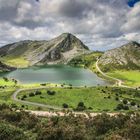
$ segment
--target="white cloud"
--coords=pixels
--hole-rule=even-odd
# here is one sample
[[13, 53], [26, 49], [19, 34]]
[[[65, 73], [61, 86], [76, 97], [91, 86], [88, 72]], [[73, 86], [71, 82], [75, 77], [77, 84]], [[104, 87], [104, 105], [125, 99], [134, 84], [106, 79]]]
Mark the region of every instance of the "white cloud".
[[26, 39], [33, 39], [38, 40], [50, 39], [64, 32], [70, 32], [76, 35], [86, 43], [90, 48], [95, 50], [99, 49], [100, 50], [104, 50], [116, 47], [131, 40], [140, 41], [140, 3], [135, 4], [135, 7], [131, 8], [127, 6], [127, 0], [66, 0], [40, 0], [40, 2], [36, 2], [35, 0], [0, 0], [0, 45]]
[[140, 32], [140, 2], [138, 3], [133, 7], [135, 8], [130, 9], [126, 15], [126, 24], [125, 22], [122, 26], [122, 30], [127, 33]]

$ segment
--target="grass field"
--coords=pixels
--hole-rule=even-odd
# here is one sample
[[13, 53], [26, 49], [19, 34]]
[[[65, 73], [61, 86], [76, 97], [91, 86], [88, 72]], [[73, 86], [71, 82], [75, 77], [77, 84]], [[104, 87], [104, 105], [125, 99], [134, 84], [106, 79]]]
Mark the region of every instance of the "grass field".
[[32, 110], [41, 110], [39, 109], [44, 110], [48, 110], [48, 108], [45, 108], [41, 107], [41, 108], [37, 106], [29, 105], [24, 104], [19, 102], [13, 101], [11, 97], [16, 89], [17, 88], [11, 87], [7, 88], [9, 87], [6, 88], [2, 90], [0, 90], [0, 104], [6, 104], [13, 107], [17, 109], [21, 109]]
[[3, 78], [0, 78], [0, 86], [14, 86], [16, 84], [11, 80], [5, 81]]
[[113, 77], [115, 77], [124, 81], [125, 85], [132, 86], [136, 86], [136, 87], [140, 86], [140, 71], [134, 71], [130, 70], [132, 71], [115, 71], [107, 73], [109, 75]]
[[[62, 107], [62, 106], [64, 103], [68, 105], [69, 107], [70, 108], [75, 109], [77, 106], [79, 102], [83, 102], [87, 109], [87, 111], [89, 107], [91, 111], [97, 112], [108, 111], [112, 112], [117, 106], [117, 105], [121, 103], [121, 99], [122, 100], [125, 98], [129, 100], [129, 102], [133, 101], [137, 103], [135, 104], [140, 104], [140, 99], [138, 96], [137, 98], [132, 95], [134, 95], [136, 91], [135, 90], [131, 90], [125, 89], [106, 87], [108, 88], [102, 87], [95, 87], [91, 88], [75, 88], [71, 89], [67, 88], [61, 89], [63, 88], [51, 88], [47, 90], [41, 90], [42, 95], [36, 95], [31, 97], [28, 95], [32, 92], [23, 92], [18, 95], [18, 98], [22, 99], [21, 98], [26, 95], [27, 97], [23, 100], [45, 104]], [[49, 90], [50, 91], [55, 91], [55, 93], [54, 95], [50, 95], [46, 92]], [[131, 106], [129, 106], [130, 110], [133, 110]], [[118, 99], [120, 100], [116, 100], [116, 97], [120, 98]], [[32, 91], [33, 94], [36, 91]], [[138, 91], [140, 95], [140, 93], [138, 90], [137, 93]], [[115, 95], [118, 94], [120, 95]]]

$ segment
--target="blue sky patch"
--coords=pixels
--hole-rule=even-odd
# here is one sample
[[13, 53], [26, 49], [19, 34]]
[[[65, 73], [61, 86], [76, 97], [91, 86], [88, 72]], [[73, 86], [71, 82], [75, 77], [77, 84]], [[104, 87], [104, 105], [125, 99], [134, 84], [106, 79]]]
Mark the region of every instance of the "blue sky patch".
[[129, 0], [128, 3], [128, 4], [130, 7], [134, 7], [135, 3], [140, 2], [140, 0]]

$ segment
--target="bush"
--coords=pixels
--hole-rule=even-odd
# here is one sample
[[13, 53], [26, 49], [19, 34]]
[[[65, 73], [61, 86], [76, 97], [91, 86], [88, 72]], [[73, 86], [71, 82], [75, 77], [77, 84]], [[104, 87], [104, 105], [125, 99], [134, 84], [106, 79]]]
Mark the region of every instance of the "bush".
[[62, 108], [68, 108], [68, 104], [64, 103], [62, 106], [64, 107]]
[[29, 92], [29, 97], [31, 97], [35, 96], [35, 94], [31, 92], [30, 94]]
[[10, 108], [9, 105], [8, 105], [4, 103], [2, 104], [0, 104], [0, 110], [9, 109]]
[[25, 96], [24, 94], [22, 98], [27, 98], [26, 94]]
[[124, 106], [123, 109], [125, 110], [129, 110], [129, 107], [128, 106]]
[[13, 103], [11, 104], [11, 108], [17, 108], [17, 105]]
[[86, 108], [83, 102], [79, 102], [76, 109], [78, 111], [84, 111]]
[[132, 106], [135, 106], [136, 104], [133, 100], [131, 103]]
[[39, 84], [42, 86], [46, 86], [46, 83], [42, 83], [44, 84]]
[[42, 94], [41, 91], [37, 91], [36, 90], [35, 95], [41, 95]]
[[49, 95], [55, 95], [56, 93], [57, 92], [53, 91], [48, 90], [47, 93]]
[[128, 103], [127, 99], [123, 99], [123, 103], [126, 104]]
[[111, 96], [108, 96], [108, 99], [111, 99]]
[[25, 133], [24, 135], [23, 130], [20, 130], [20, 129], [8, 124], [0, 123], [0, 140], [27, 140], [27, 136], [25, 136]]
[[123, 104], [118, 104], [116, 108], [116, 110], [122, 110], [123, 108]]

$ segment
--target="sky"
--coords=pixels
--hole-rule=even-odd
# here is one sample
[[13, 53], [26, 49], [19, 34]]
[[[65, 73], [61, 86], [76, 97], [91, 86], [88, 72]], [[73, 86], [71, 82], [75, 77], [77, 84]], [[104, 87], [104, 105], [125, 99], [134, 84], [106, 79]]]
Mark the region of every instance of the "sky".
[[135, 41], [140, 42], [140, 0], [0, 0], [0, 46], [10, 43], [16, 42], [22, 40], [49, 40], [63, 33], [69, 32], [75, 35], [83, 41], [90, 49], [95, 50], [99, 50], [103, 51], [114, 48], [118, 47], [126, 43], [131, 41]]

